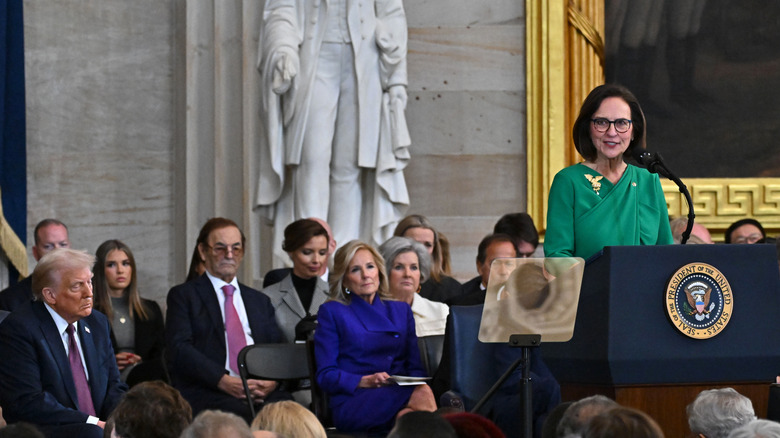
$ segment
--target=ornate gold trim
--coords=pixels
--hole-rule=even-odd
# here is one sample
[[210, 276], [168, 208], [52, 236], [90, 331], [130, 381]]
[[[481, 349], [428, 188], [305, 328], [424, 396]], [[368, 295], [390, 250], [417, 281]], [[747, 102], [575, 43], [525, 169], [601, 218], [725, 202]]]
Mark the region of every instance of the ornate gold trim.
[[[20, 238], [15, 233], [4, 217], [2, 205], [0, 201], [0, 248], [5, 253], [9, 260], [20, 274], [22, 276], [26, 277], [28, 272], [28, 261], [25, 247]], [[0, 200], [2, 195], [0, 192]]]
[[603, 71], [604, 47], [603, 41], [604, 25], [604, 8], [602, 0], [540, 1], [526, 0], [526, 32], [527, 130], [527, 211], [533, 218], [542, 234], [546, 227], [547, 195], [554, 175], [561, 169], [580, 160], [570, 139], [571, 126], [581, 103], [589, 91], [604, 80]]

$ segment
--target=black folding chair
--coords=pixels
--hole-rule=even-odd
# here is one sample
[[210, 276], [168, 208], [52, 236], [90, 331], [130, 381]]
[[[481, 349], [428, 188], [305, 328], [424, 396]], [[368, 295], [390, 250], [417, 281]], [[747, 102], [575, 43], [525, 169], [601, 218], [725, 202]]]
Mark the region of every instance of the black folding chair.
[[245, 347], [241, 350], [238, 356], [239, 371], [253, 419], [256, 413], [247, 381], [250, 377], [262, 380], [295, 380], [309, 378], [309, 368], [305, 344], [256, 344]]

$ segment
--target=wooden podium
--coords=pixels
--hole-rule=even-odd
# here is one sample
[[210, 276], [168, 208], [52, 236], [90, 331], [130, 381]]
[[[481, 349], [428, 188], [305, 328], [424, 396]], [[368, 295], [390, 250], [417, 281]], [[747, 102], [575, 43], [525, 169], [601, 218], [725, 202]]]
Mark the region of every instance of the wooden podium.
[[[759, 417], [765, 416], [770, 384], [780, 372], [780, 342], [776, 339], [780, 329], [780, 273], [775, 245], [758, 244], [754, 245], [688, 245], [608, 247], [598, 256], [590, 260], [585, 269], [573, 339], [564, 343], [545, 343], [542, 337], [542, 356], [561, 385], [564, 402], [595, 394], [605, 394], [621, 404], [643, 410], [659, 422], [667, 437], [689, 436], [685, 408], [701, 390], [729, 386], [750, 398]], [[734, 304], [729, 322], [717, 335], [708, 339], [694, 339], [683, 334], [674, 326], [667, 315], [666, 288], [671, 276], [682, 267], [693, 262], [713, 265], [729, 282]]]

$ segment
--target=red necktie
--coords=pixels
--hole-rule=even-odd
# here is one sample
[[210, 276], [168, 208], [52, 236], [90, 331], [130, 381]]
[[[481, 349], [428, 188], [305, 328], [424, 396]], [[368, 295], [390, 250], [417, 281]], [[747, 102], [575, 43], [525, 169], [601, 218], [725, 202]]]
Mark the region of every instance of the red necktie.
[[71, 371], [77, 393], [78, 405], [80, 411], [92, 416], [96, 416], [89, 386], [78, 348], [75, 338], [75, 328], [73, 324], [69, 324], [66, 330], [69, 338], [69, 343], [68, 354]]
[[240, 319], [233, 303], [233, 295], [235, 288], [231, 285], [226, 285], [222, 287], [225, 296], [225, 316], [224, 314], [225, 328], [227, 333], [229, 361], [230, 367], [235, 373], [239, 374], [239, 369], [237, 363], [237, 358], [238, 354], [247, 344], [246, 339]]

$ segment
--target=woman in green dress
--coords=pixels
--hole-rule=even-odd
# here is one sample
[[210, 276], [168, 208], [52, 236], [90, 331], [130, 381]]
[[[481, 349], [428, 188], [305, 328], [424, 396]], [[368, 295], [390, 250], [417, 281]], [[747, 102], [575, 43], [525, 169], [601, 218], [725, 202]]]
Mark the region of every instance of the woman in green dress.
[[576, 148], [585, 161], [563, 169], [555, 177], [550, 189], [544, 250], [547, 257], [581, 257], [587, 259], [599, 253], [605, 246], [673, 244], [665, 200], [658, 175], [625, 162], [635, 149], [644, 149], [646, 127], [644, 115], [636, 98], [629, 90], [619, 85], [608, 84], [596, 87], [585, 100], [573, 128], [573, 137]]

